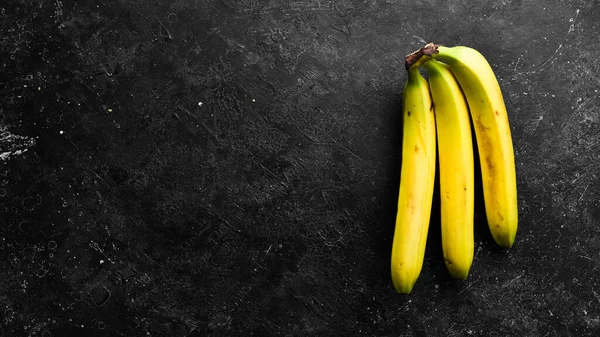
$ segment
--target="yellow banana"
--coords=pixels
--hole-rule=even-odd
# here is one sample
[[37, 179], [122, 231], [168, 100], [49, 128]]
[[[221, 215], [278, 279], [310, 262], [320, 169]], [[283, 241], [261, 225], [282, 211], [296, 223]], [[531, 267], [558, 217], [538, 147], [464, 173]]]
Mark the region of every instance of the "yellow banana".
[[428, 71], [430, 88], [434, 105], [438, 151], [440, 179], [441, 231], [443, 254], [447, 269], [452, 277], [458, 279], [466, 279], [472, 264], [474, 249], [474, 169], [473, 148], [469, 112], [466, 101], [459, 85], [449, 67], [445, 64], [431, 59], [422, 66]]
[[448, 47], [441, 45], [429, 44], [423, 48], [423, 54], [442, 61], [449, 65], [460, 85], [467, 100], [474, 126], [480, 159], [486, 214], [489, 228], [494, 239], [499, 246], [509, 248], [513, 246], [518, 226], [518, 206], [515, 165], [512, 138], [506, 109], [502, 94], [496, 77], [491, 67], [483, 55], [473, 48], [462, 46]]
[[433, 108], [428, 84], [418, 71], [419, 63], [408, 69], [408, 78], [403, 93], [403, 134], [401, 178], [400, 184], [397, 213], [391, 258], [391, 275], [394, 286], [397, 292], [406, 294], [410, 293], [421, 271], [423, 263], [427, 236], [429, 227], [430, 215], [435, 176], [436, 154], [435, 122]]

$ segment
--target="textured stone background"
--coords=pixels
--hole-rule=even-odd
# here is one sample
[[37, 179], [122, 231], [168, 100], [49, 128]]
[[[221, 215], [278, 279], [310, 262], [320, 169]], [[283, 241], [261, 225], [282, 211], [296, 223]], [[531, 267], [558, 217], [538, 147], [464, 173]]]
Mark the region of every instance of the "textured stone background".
[[[600, 328], [599, 248], [600, 187], [599, 70], [600, 5], [593, 1], [470, 1], [184, 0], [169, 1], [5, 0], [0, 5], [0, 316], [1, 336], [464, 336], [597, 336]], [[476, 213], [476, 255], [469, 280], [460, 283], [449, 279], [441, 256], [438, 213], [434, 210], [423, 271], [410, 297], [395, 294], [388, 274], [401, 161], [401, 90], [406, 79], [402, 57], [430, 41], [448, 45], [465, 44], [482, 51], [496, 71], [506, 99], [515, 145], [520, 205], [520, 226], [515, 247], [508, 252], [497, 249], [488, 233], [479, 189]]]

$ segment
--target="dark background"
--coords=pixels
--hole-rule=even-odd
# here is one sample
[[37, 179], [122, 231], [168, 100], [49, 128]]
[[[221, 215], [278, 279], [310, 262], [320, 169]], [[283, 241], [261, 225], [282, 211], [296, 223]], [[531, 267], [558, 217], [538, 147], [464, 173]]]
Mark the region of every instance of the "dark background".
[[[2, 336], [375, 336], [595, 336], [600, 330], [600, 274], [599, 179], [600, 157], [599, 88], [600, 6], [593, 1], [469, 1], [186, 0], [166, 1], [83, 1], [7, 0], [0, 5], [0, 320]], [[515, 246], [509, 251], [498, 250], [487, 231], [479, 181], [477, 190], [475, 260], [468, 280], [461, 282], [449, 279], [441, 256], [437, 200], [422, 272], [411, 296], [396, 295], [389, 277], [389, 264], [401, 161], [401, 95], [406, 76], [402, 57], [428, 42], [469, 45], [483, 52], [496, 72], [505, 97], [513, 133], [518, 178], [520, 225]]]

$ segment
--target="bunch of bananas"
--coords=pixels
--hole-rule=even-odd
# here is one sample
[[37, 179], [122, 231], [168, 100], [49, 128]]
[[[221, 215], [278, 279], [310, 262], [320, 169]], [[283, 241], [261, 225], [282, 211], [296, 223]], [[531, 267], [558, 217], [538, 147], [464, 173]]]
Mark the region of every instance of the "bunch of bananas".
[[[472, 264], [474, 252], [474, 160], [471, 127], [471, 119], [475, 133], [480, 162], [484, 200], [488, 225], [494, 240], [499, 246], [509, 248], [513, 245], [517, 231], [518, 213], [515, 166], [511, 133], [504, 100], [496, 77], [491, 67], [483, 55], [475, 49], [464, 46], [449, 47], [430, 43], [405, 58], [408, 77], [403, 93], [403, 134], [401, 179], [391, 261], [391, 272], [393, 284], [397, 292], [407, 294], [411, 292], [422, 268], [431, 212], [436, 166], [436, 138], [439, 164], [441, 231], [443, 255], [449, 275], [456, 279], [467, 279]], [[420, 67], [426, 68], [429, 81], [421, 76]]]

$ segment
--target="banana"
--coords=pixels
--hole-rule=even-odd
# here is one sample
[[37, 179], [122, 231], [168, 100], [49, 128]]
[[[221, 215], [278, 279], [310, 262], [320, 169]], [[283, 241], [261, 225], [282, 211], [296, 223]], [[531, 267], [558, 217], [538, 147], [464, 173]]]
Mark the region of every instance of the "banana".
[[434, 113], [428, 83], [419, 72], [418, 63], [408, 69], [408, 78], [403, 93], [403, 134], [401, 178], [399, 192], [398, 204], [391, 258], [391, 276], [394, 287], [398, 293], [410, 294], [422, 268], [429, 225], [436, 166], [436, 141]]
[[429, 76], [429, 84], [434, 105], [435, 115], [440, 177], [441, 231], [443, 254], [446, 266], [451, 276], [456, 279], [466, 279], [472, 264], [474, 251], [474, 165], [471, 127], [468, 107], [462, 91], [449, 66], [433, 59], [423, 64]]
[[510, 248], [514, 243], [518, 225], [518, 206], [516, 176], [512, 138], [506, 109], [501, 90], [493, 70], [483, 55], [473, 48], [462, 46], [447, 47], [442, 45], [428, 44], [422, 50], [423, 55], [445, 62], [450, 68], [458, 81], [467, 100], [474, 127], [480, 159], [485, 206], [488, 225], [495, 242], [501, 247]]

